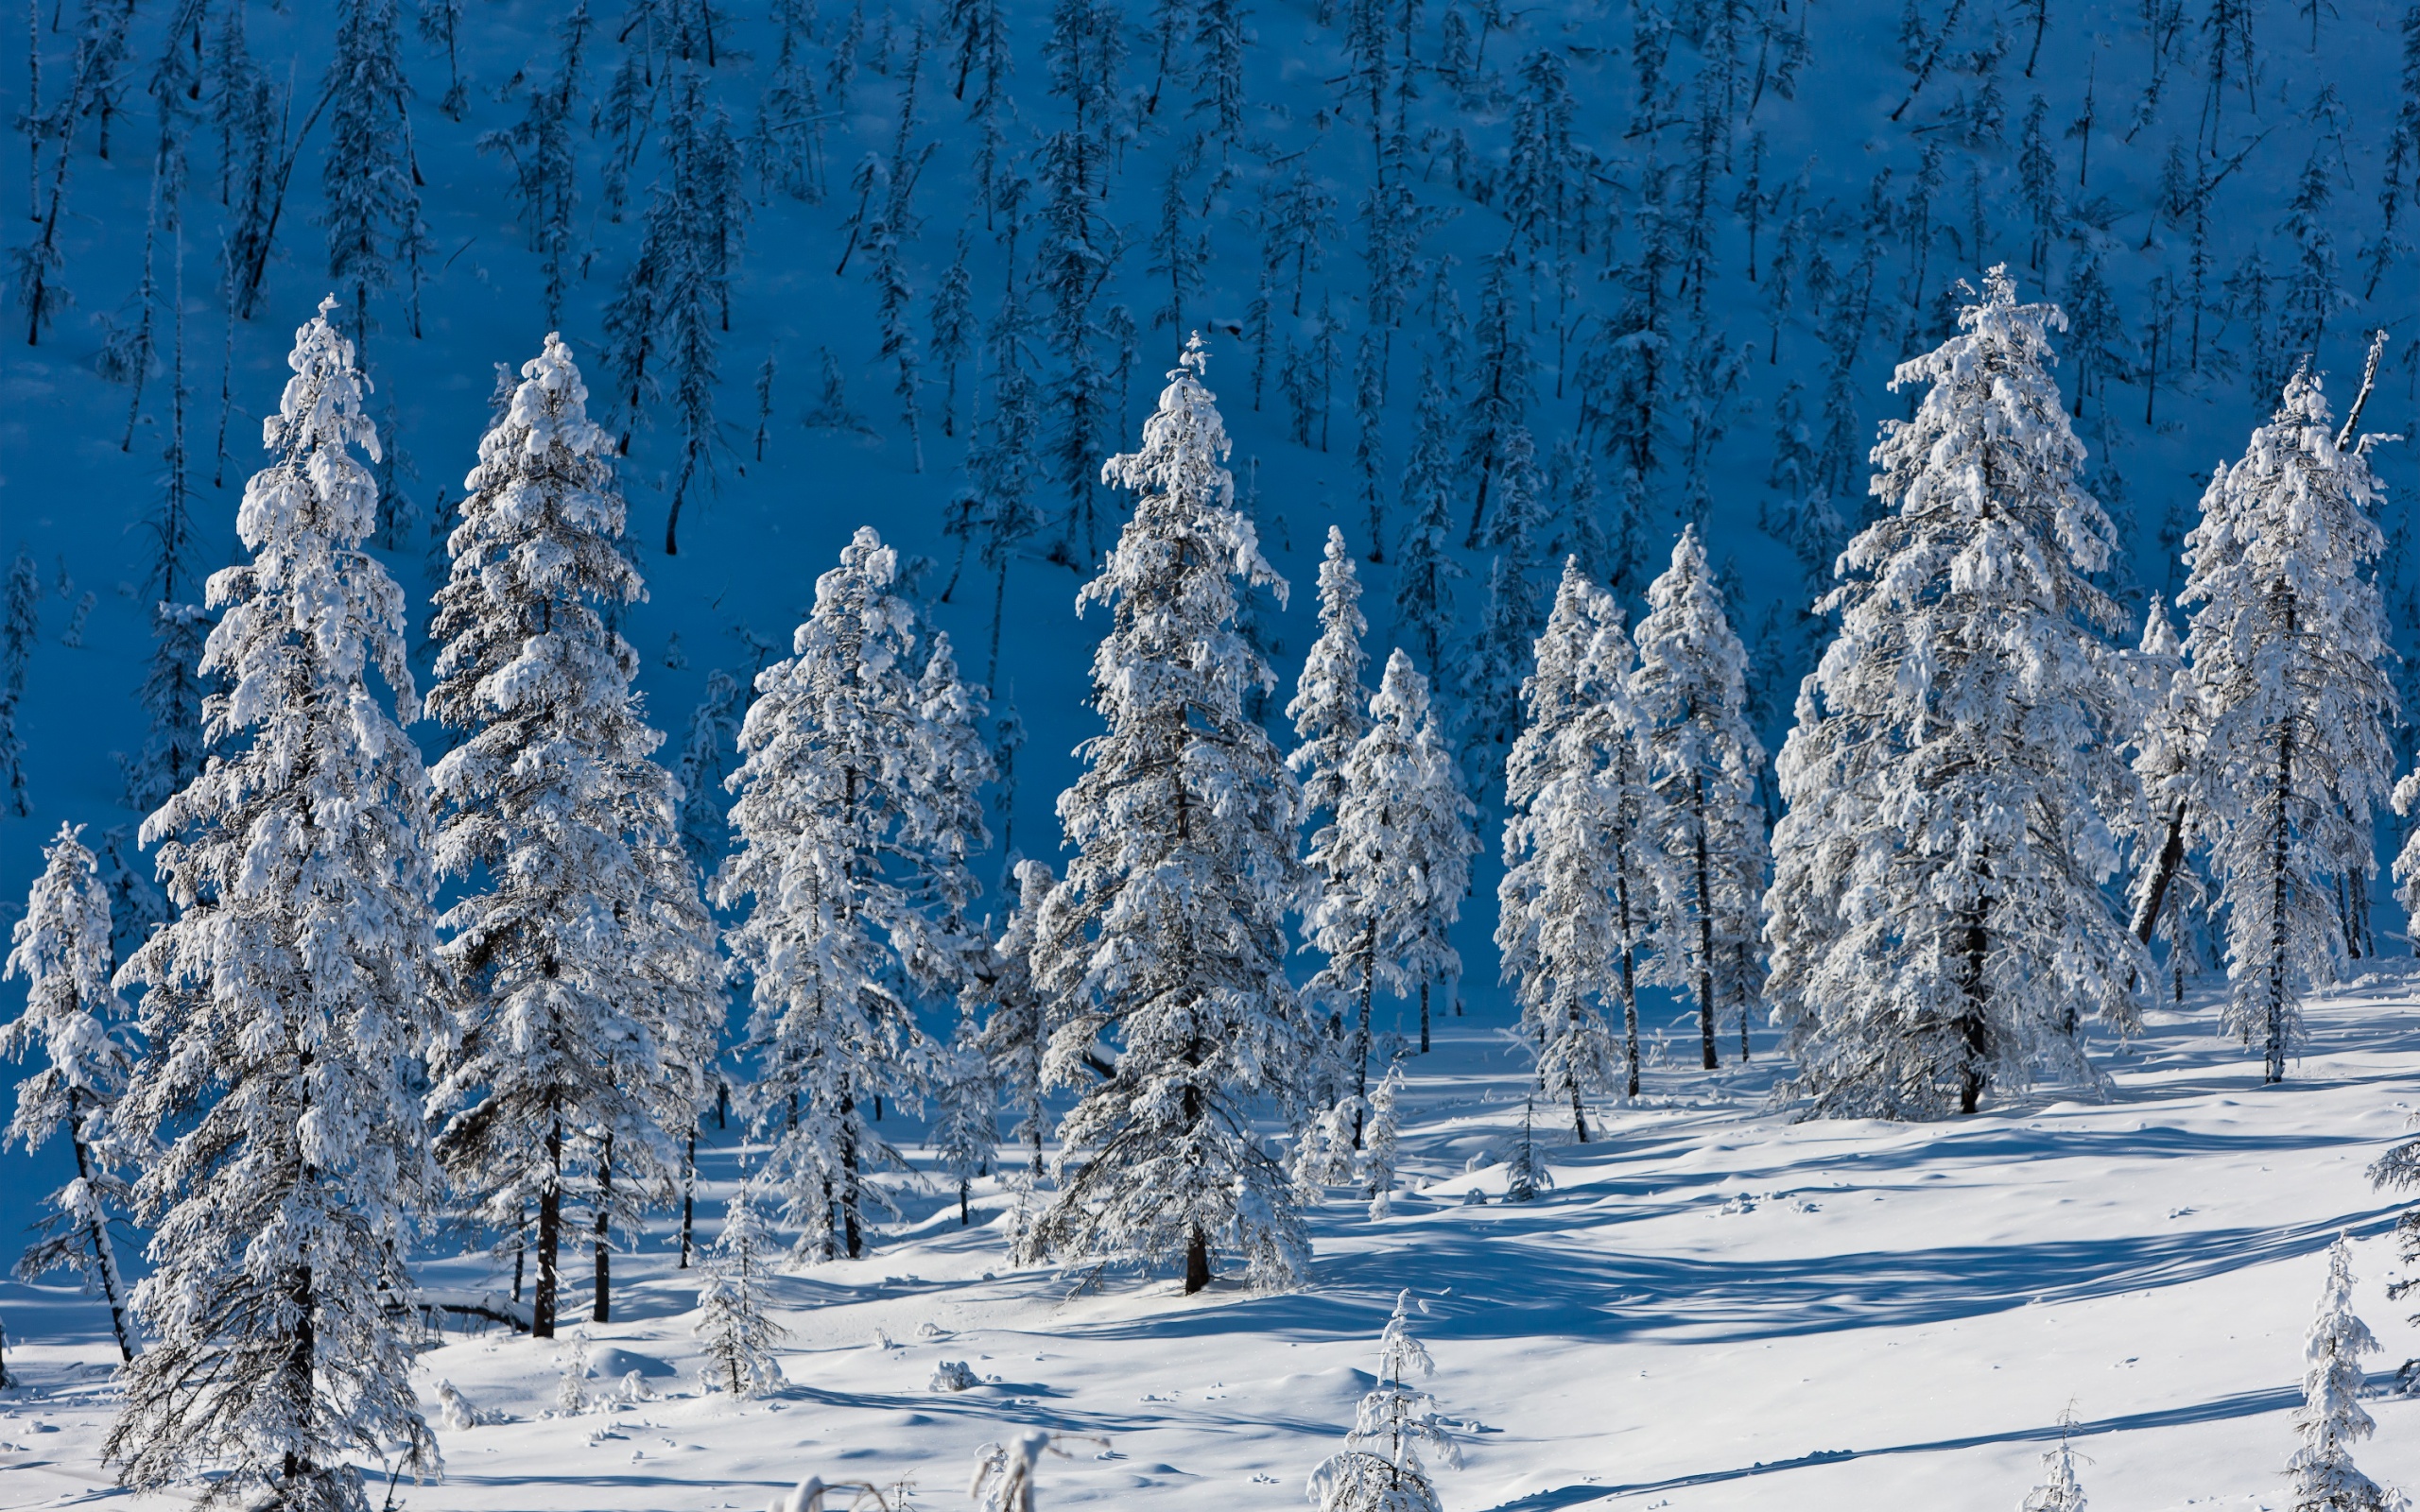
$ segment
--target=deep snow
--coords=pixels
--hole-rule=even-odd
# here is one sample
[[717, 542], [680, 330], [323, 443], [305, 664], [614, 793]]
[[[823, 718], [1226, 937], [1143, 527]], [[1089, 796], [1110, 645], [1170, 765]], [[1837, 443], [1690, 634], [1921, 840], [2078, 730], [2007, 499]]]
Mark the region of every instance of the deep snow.
[[[1659, 1066], [1640, 1107], [1602, 1108], [1603, 1137], [1585, 1148], [1547, 1137], [1555, 1188], [1529, 1207], [1503, 1204], [1504, 1171], [1464, 1164], [1508, 1152], [1519, 1114], [1518, 1063], [1492, 1034], [1455, 1025], [1410, 1078], [1403, 1199], [1382, 1224], [1340, 1199], [1319, 1210], [1311, 1283], [1293, 1294], [1176, 1296], [1173, 1282], [1112, 1278], [1081, 1296], [1063, 1278], [1008, 1265], [997, 1224], [1008, 1198], [985, 1182], [971, 1230], [939, 1191], [908, 1197], [912, 1221], [859, 1261], [821, 1263], [778, 1280], [787, 1389], [753, 1404], [699, 1393], [693, 1340], [696, 1275], [675, 1271], [663, 1223], [644, 1254], [616, 1261], [621, 1316], [583, 1327], [596, 1395], [637, 1368], [653, 1400], [555, 1418], [561, 1346], [457, 1334], [421, 1356], [420, 1384], [433, 1419], [441, 1378], [507, 1422], [442, 1434], [446, 1481], [397, 1492], [397, 1505], [478, 1512], [758, 1507], [795, 1478], [911, 1480], [921, 1505], [953, 1504], [979, 1444], [1031, 1426], [1110, 1441], [1047, 1466], [1045, 1503], [1286, 1508], [1349, 1424], [1397, 1288], [1417, 1289], [1444, 1415], [1466, 1425], [1467, 1469], [1439, 1474], [1447, 1506], [1550, 1512], [1590, 1503], [1684, 1510], [2014, 1506], [2072, 1404], [2094, 1505], [2153, 1512], [2194, 1506], [2279, 1507], [2306, 1330], [2336, 1233], [2354, 1234], [2359, 1310], [2388, 1347], [2367, 1362], [2377, 1388], [2420, 1342], [2387, 1298], [2394, 1207], [2362, 1174], [2386, 1144], [2408, 1136], [2420, 1064], [2420, 971], [2400, 959], [2312, 1005], [2313, 1041], [2282, 1087], [2261, 1088], [2257, 1057], [2213, 1035], [2210, 1000], [2158, 1013], [2134, 1050], [2106, 1057], [2114, 1085], [2105, 1103], [2045, 1093], [1938, 1125], [1791, 1122], [1763, 1109], [1771, 1061], [1720, 1074]], [[110, 1405], [105, 1314], [69, 1289], [5, 1284], [0, 1298], [26, 1387], [0, 1400], [0, 1507], [119, 1502], [95, 1465]], [[2357, 1458], [2378, 1480], [2420, 1486], [2420, 1401], [2371, 1400], [2380, 1430]], [[510, 1275], [435, 1244], [421, 1270], [429, 1287], [510, 1287]], [[959, 1394], [929, 1387], [940, 1361], [966, 1360], [985, 1383]], [[728, 1177], [736, 1133], [718, 1137], [714, 1170]]]

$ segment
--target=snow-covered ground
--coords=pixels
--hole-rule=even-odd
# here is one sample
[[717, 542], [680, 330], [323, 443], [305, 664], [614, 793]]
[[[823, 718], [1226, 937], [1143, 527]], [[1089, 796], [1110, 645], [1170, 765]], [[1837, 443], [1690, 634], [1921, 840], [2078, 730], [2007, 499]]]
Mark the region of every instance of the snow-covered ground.
[[[2394, 1206], [2363, 1175], [2420, 1106], [2420, 970], [2399, 958], [2311, 1005], [2312, 1040], [2284, 1086], [2263, 1089], [2257, 1058], [2214, 1035], [2211, 1001], [2157, 1013], [2133, 1051], [2102, 1055], [2115, 1084], [2105, 1103], [2043, 1093], [1938, 1125], [1792, 1122], [1765, 1109], [1770, 1057], [1719, 1074], [1659, 1069], [1640, 1107], [1605, 1109], [1601, 1138], [1583, 1148], [1546, 1131], [1555, 1188], [1528, 1207], [1503, 1204], [1504, 1170], [1469, 1161], [1508, 1153], [1519, 1121], [1523, 1065], [1494, 1035], [1452, 1022], [1410, 1080], [1403, 1198], [1383, 1223], [1340, 1200], [1320, 1211], [1311, 1282], [1293, 1294], [1178, 1296], [1173, 1282], [1113, 1278], [1080, 1297], [1063, 1278], [1008, 1265], [999, 1227], [1009, 1197], [986, 1182], [972, 1230], [935, 1189], [863, 1261], [824, 1263], [781, 1279], [786, 1390], [751, 1404], [699, 1390], [693, 1287], [664, 1242], [616, 1263], [620, 1316], [583, 1328], [596, 1396], [636, 1368], [651, 1398], [567, 1418], [556, 1412], [563, 1345], [455, 1333], [421, 1356], [424, 1400], [434, 1421], [441, 1379], [504, 1421], [443, 1434], [444, 1483], [396, 1490], [396, 1506], [473, 1512], [756, 1508], [799, 1476], [911, 1483], [920, 1505], [955, 1504], [978, 1445], [1031, 1427], [1106, 1439], [1047, 1468], [1045, 1503], [1267, 1509], [1300, 1504], [1305, 1474], [1337, 1445], [1371, 1376], [1374, 1339], [1400, 1287], [1421, 1294], [1443, 1412], [1463, 1424], [1467, 1469], [1440, 1475], [1448, 1508], [1551, 1512], [1594, 1503], [1685, 1510], [2012, 1507], [2071, 1405], [2094, 1505], [2148, 1512], [2189, 1506], [2278, 1507], [2307, 1328], [2337, 1232], [2354, 1235], [2360, 1310], [2387, 1345], [2369, 1364], [2379, 1386], [2420, 1344], [2387, 1299]], [[0, 1285], [20, 1388], [0, 1398], [0, 1508], [118, 1502], [97, 1457], [111, 1409], [106, 1314], [69, 1289]], [[2371, 1400], [2380, 1430], [2358, 1457], [2378, 1480], [2420, 1487], [2420, 1401]], [[430, 1287], [510, 1286], [510, 1277], [433, 1247], [422, 1279]], [[955, 1394], [930, 1384], [941, 1361], [967, 1361], [984, 1383]]]

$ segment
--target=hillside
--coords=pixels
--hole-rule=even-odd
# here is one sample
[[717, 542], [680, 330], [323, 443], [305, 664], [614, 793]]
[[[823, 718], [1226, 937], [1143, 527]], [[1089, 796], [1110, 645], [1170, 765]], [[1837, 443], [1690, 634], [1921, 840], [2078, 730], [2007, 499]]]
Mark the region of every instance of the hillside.
[[[1172, 1281], [1072, 1297], [1067, 1280], [1007, 1265], [998, 1226], [1007, 1199], [984, 1183], [971, 1231], [938, 1194], [907, 1196], [912, 1222], [862, 1261], [826, 1263], [779, 1281], [786, 1389], [748, 1405], [698, 1394], [694, 1278], [674, 1270], [665, 1224], [628, 1266], [627, 1321], [585, 1328], [598, 1396], [637, 1368], [657, 1400], [557, 1419], [558, 1349], [520, 1338], [449, 1336], [415, 1371], [430, 1412], [441, 1378], [507, 1422], [442, 1435], [445, 1484], [399, 1493], [399, 1504], [471, 1511], [755, 1508], [795, 1478], [914, 1480], [919, 1505], [952, 1505], [977, 1445], [1028, 1426], [1109, 1439], [1047, 1469], [1044, 1504], [1286, 1508], [1349, 1423], [1396, 1290], [1417, 1290], [1443, 1414], [1461, 1425], [1466, 1469], [1442, 1476], [1448, 1507], [1538, 1512], [1582, 1507], [1999, 1508], [2015, 1504], [2071, 1407], [2092, 1504], [2146, 1512], [2279, 1506], [2307, 1324], [2338, 1231], [2354, 1234], [2359, 1310], [2385, 1344], [2367, 1363], [2379, 1388], [2416, 1341], [2388, 1299], [2394, 1209], [2362, 1170], [2410, 1125], [2409, 1089], [2420, 1072], [2420, 977], [2397, 965], [2312, 1005], [2312, 1045], [2283, 1087], [2260, 1087], [2257, 1057], [2211, 1034], [2207, 1001], [2158, 1015], [2135, 1050], [2114, 1058], [2108, 1101], [2020, 1099], [1955, 1125], [1796, 1124], [1762, 1111], [1763, 1061], [1706, 1085], [1694, 1071], [1655, 1070], [1641, 1106], [1607, 1109], [1600, 1142], [1549, 1151], [1554, 1188], [1529, 1206], [1505, 1205], [1502, 1160], [1512, 1148], [1523, 1071], [1489, 1036], [1457, 1032], [1417, 1068], [1405, 1136], [1407, 1193], [1382, 1224], [1340, 1200], [1319, 1210], [1310, 1283], [1290, 1295], [1175, 1297]], [[118, 1504], [93, 1469], [108, 1411], [106, 1316], [66, 1288], [0, 1287], [26, 1391], [0, 1399], [0, 1506]], [[2420, 1406], [2390, 1395], [2366, 1402], [2380, 1427], [2357, 1458], [2378, 1480], [2420, 1485]], [[509, 1287], [510, 1277], [436, 1249], [423, 1271], [432, 1287]], [[941, 1360], [966, 1360], [985, 1383], [960, 1394], [928, 1386]], [[728, 1180], [735, 1146], [720, 1136], [709, 1169]]]

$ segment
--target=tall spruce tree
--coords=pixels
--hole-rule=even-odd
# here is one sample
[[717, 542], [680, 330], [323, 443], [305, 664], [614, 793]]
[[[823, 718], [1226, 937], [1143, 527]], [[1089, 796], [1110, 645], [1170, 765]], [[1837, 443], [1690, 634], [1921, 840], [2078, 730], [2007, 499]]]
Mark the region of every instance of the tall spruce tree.
[[[1552, 612], [1535, 645], [1535, 670], [1522, 686], [1525, 723], [1506, 765], [1508, 815], [1495, 943], [1521, 1010], [1521, 1033], [1536, 1059], [1537, 1093], [1568, 1108], [1577, 1141], [1589, 1138], [1584, 1100], [1592, 1091], [1634, 1095], [1638, 1089], [1637, 952], [1652, 912], [1675, 882], [1658, 837], [1666, 828], [1660, 795], [1646, 782], [1629, 689], [1632, 647], [1610, 594], [1587, 578], [1575, 560], [1567, 560]], [[1618, 1004], [1623, 1017], [1623, 1042], [1617, 1046], [1604, 1010]]]
[[771, 1145], [757, 1181], [798, 1232], [793, 1251], [803, 1259], [863, 1253], [866, 1202], [883, 1197], [863, 1177], [870, 1162], [898, 1160], [871, 1125], [875, 1098], [919, 1095], [934, 1083], [939, 1049], [916, 1024], [917, 993], [959, 990], [969, 950], [962, 912], [975, 888], [965, 860], [986, 844], [977, 793], [991, 776], [989, 756], [972, 728], [981, 706], [969, 690], [934, 687], [956, 678], [945, 642], [919, 646], [916, 610], [899, 592], [900, 558], [872, 528], [858, 528], [837, 567], [819, 577], [814, 608], [793, 635], [793, 656], [764, 669], [740, 735], [743, 763], [730, 780], [735, 845], [714, 883], [717, 902], [748, 910], [727, 939], [753, 994], [745, 1040], [759, 1067], [748, 1098], [752, 1129]]
[[2022, 1085], [2039, 1072], [2089, 1080], [2076, 1022], [2088, 1005], [2124, 1022], [2128, 985], [2149, 966], [2100, 887], [2118, 863], [2109, 825], [2131, 784], [2119, 746], [2128, 700], [2113, 649], [2103, 640], [2118, 609], [2087, 577], [2109, 562], [2115, 534], [2100, 506], [2075, 482], [2083, 456], [2046, 368], [2055, 307], [2018, 304], [2005, 269], [1995, 267], [1949, 342], [1900, 367], [1893, 385], [1928, 385], [1913, 420], [1885, 423], [1872, 490], [1889, 511], [1848, 544], [1841, 584], [1820, 606], [1841, 615], [1841, 631], [1810, 680], [1778, 769], [1789, 815], [1775, 837], [1776, 879], [1766, 903], [1775, 979], [1791, 1013], [1791, 1045], [1819, 1115], [1924, 1118], [1974, 1109], [1990, 1085]]
[[587, 1206], [595, 1248], [594, 1319], [610, 1320], [609, 1227], [628, 1226], [671, 1194], [681, 1141], [712, 1097], [708, 1079], [723, 1012], [713, 927], [679, 831], [679, 785], [650, 758], [663, 737], [646, 724], [634, 685], [640, 658], [610, 622], [647, 591], [622, 542], [627, 511], [613, 473], [613, 439], [586, 415], [587, 390], [567, 346], [551, 334], [482, 442], [449, 543], [452, 575], [438, 593], [434, 633], [441, 643], [426, 713], [464, 737], [431, 773], [441, 813], [435, 854], [442, 872], [472, 884], [441, 921], [458, 992], [435, 1063], [431, 1105], [451, 1114], [437, 1141], [438, 1158], [475, 1218], [519, 1243], [526, 1213], [536, 1212], [533, 1335], [552, 1337], [562, 1304], [561, 1255], [567, 1201]]
[[106, 1302], [123, 1360], [135, 1355], [126, 1314], [127, 1293], [110, 1229], [113, 1216], [126, 1209], [130, 1190], [118, 1170], [128, 1151], [109, 1129], [109, 1115], [127, 1087], [134, 1057], [123, 1039], [125, 1005], [112, 987], [112, 936], [110, 896], [78, 826], [64, 826], [44, 850], [45, 869], [29, 891], [26, 914], [11, 928], [12, 946], [0, 977], [26, 981], [26, 1009], [15, 1022], [0, 1026], [0, 1056], [18, 1060], [38, 1047], [47, 1061], [18, 1083], [15, 1110], [0, 1141], [21, 1143], [29, 1154], [55, 1134], [65, 1134], [74, 1159], [77, 1176], [46, 1199], [41, 1237], [26, 1249], [16, 1270], [29, 1280], [58, 1268], [74, 1268]]
[[2204, 727], [2190, 807], [2206, 816], [2219, 905], [2225, 910], [2230, 997], [2226, 1026], [2264, 1049], [2266, 1080], [2280, 1081], [2300, 1029], [2299, 996], [2308, 985], [2334, 980], [2345, 954], [2343, 920], [2335, 903], [2334, 881], [2369, 863], [2373, 813], [2390, 780], [2392, 754], [2387, 730], [2399, 703], [2382, 663], [2390, 654], [2378, 592], [2368, 569], [2384, 541], [2368, 510], [2381, 490], [2367, 463], [2374, 439], [2335, 424], [2318, 378], [2304, 368], [2290, 378], [2273, 417], [2255, 431], [2242, 460], [2215, 470], [2187, 547], [2187, 583], [2178, 598], [2192, 611], [2184, 649]]
[[275, 461], [248, 483], [236, 524], [251, 560], [213, 575], [208, 602], [221, 610], [200, 667], [221, 680], [204, 707], [217, 758], [143, 825], [180, 916], [150, 937], [118, 975], [145, 987], [140, 1024], [149, 1048], [113, 1118], [127, 1139], [152, 1146], [134, 1190], [138, 1213], [152, 1226], [151, 1272], [134, 1290], [133, 1309], [156, 1341], [120, 1375], [126, 1399], [106, 1445], [128, 1486], [153, 1489], [216, 1473], [212, 1501], [258, 1497], [286, 1508], [353, 1512], [366, 1505], [355, 1456], [420, 1473], [435, 1468], [435, 1449], [408, 1380], [409, 1350], [388, 1306], [409, 1290], [400, 1242], [435, 1179], [409, 1069], [437, 1030], [426, 780], [418, 751], [372, 686], [372, 669], [403, 707], [412, 704], [402, 592], [361, 544], [374, 524], [377, 487], [353, 448], [378, 455], [351, 344], [329, 324], [333, 295], [299, 332], [281, 408], [264, 425]]
[[1429, 1047], [1429, 994], [1434, 984], [1459, 974], [1460, 959], [1447, 938], [1467, 885], [1476, 809], [1461, 792], [1458, 770], [1428, 704], [1427, 684], [1398, 648], [1390, 655], [1379, 691], [1369, 701], [1368, 729], [1345, 754], [1335, 774], [1331, 822], [1314, 838], [1308, 863], [1321, 879], [1321, 895], [1305, 920], [1309, 942], [1329, 958], [1312, 988], [1353, 1000], [1356, 1011], [1351, 1052], [1355, 1098], [1367, 1100], [1372, 1000], [1380, 984], [1398, 998], [1419, 993], [1423, 1052]]
[[1664, 908], [1658, 921], [1658, 960], [1668, 984], [1696, 993], [1703, 1067], [1716, 1068], [1718, 1021], [1724, 1005], [1748, 1000], [1747, 961], [1758, 927], [1765, 826], [1754, 785], [1765, 753], [1746, 721], [1745, 650], [1727, 620], [1722, 593], [1713, 578], [1696, 525], [1690, 524], [1673, 550], [1670, 567], [1650, 586], [1650, 611], [1635, 629], [1639, 659], [1630, 688], [1650, 770], [1671, 821], [1660, 839], [1681, 880], [1677, 908]]
[[[1264, 730], [1245, 714], [1246, 692], [1273, 684], [1270, 669], [1236, 630], [1236, 577], [1284, 593], [1234, 498], [1223, 422], [1202, 378], [1208, 353], [1196, 335], [1144, 427], [1141, 450], [1109, 459], [1103, 476], [1138, 496], [1119, 541], [1078, 602], [1108, 608], [1113, 621], [1095, 656], [1093, 705], [1108, 728], [1080, 747], [1086, 768], [1057, 804], [1074, 857], [1036, 919], [1035, 976], [1052, 1005], [1054, 1025], [1046, 1069], [1052, 1081], [1083, 1089], [1061, 1125], [1061, 1190], [1036, 1218], [1026, 1249], [1070, 1264], [1181, 1263], [1188, 1294], [1210, 1283], [1214, 1251], [1240, 1256], [1254, 1280], [1274, 1285], [1297, 1274], [1307, 1242], [1283, 1172], [1248, 1122], [1252, 1098], [1294, 1094], [1288, 1078], [1309, 1046], [1300, 1005], [1284, 973], [1283, 918], [1303, 893], [1294, 838], [1304, 814], [1301, 791]], [[1107, 1041], [1115, 1058], [1096, 1077], [1096, 1042]]]

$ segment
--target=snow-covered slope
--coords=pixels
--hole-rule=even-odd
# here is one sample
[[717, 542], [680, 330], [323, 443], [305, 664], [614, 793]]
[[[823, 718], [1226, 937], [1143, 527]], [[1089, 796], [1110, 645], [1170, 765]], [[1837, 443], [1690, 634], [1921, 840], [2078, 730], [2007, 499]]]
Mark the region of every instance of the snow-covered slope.
[[[2387, 1346], [2367, 1363], [2378, 1386], [2420, 1343], [2386, 1297], [2394, 1209], [2362, 1176], [2386, 1144], [2408, 1135], [2420, 1063], [2420, 974], [2396, 965], [2312, 1005], [2313, 1044], [2286, 1085], [2262, 1089], [2257, 1056], [2212, 1036], [2212, 1003], [2157, 1015], [2102, 1103], [2028, 1099], [1946, 1125], [1789, 1124], [1760, 1110], [1766, 1063], [1706, 1083], [1694, 1070], [1657, 1068], [1642, 1107], [1605, 1110], [1601, 1142], [1550, 1149], [1554, 1189], [1527, 1207], [1503, 1204], [1504, 1170], [1466, 1164], [1508, 1153], [1519, 1120], [1517, 1062], [1487, 1035], [1451, 1032], [1410, 1080], [1406, 1194], [1381, 1224], [1341, 1200], [1320, 1211], [1310, 1284], [1283, 1296], [1217, 1290], [1194, 1299], [1113, 1278], [1095, 1293], [1004, 1261], [1001, 1194], [983, 1184], [972, 1230], [942, 1193], [908, 1199], [916, 1223], [860, 1262], [833, 1262], [778, 1280], [787, 1388], [755, 1403], [699, 1393], [694, 1275], [674, 1270], [665, 1233], [624, 1263], [626, 1317], [586, 1329], [591, 1394], [609, 1396], [633, 1368], [651, 1399], [557, 1418], [559, 1349], [516, 1338], [448, 1336], [417, 1373], [432, 1418], [440, 1379], [505, 1421], [442, 1434], [447, 1481], [398, 1493], [398, 1505], [471, 1511], [756, 1508], [794, 1479], [913, 1481], [921, 1505], [952, 1505], [977, 1445], [1032, 1427], [1109, 1440], [1048, 1464], [1045, 1504], [1284, 1508], [1348, 1426], [1398, 1288], [1417, 1289], [1443, 1413], [1463, 1424], [1467, 1469], [1440, 1476], [1447, 1507], [1549, 1512], [1591, 1503], [1681, 1510], [2014, 1506], [2071, 1406], [2093, 1504], [2144, 1512], [2280, 1506], [2307, 1328], [2336, 1234], [2353, 1234], [2360, 1311]], [[9, 1284], [0, 1294], [26, 1389], [0, 1399], [0, 1507], [116, 1503], [95, 1463], [110, 1403], [106, 1314], [71, 1292]], [[2383, 1398], [2360, 1463], [2382, 1482], [2420, 1486], [2420, 1402]], [[436, 1251], [423, 1272], [432, 1287], [510, 1287], [510, 1276]], [[983, 1383], [959, 1393], [930, 1386], [941, 1361], [967, 1361]]]

